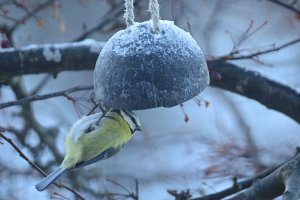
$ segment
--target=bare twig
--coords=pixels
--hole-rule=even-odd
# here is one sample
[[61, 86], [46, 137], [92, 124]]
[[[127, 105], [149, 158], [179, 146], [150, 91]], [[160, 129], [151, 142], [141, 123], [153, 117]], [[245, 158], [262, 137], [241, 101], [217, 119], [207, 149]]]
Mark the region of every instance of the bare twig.
[[232, 187], [226, 189], [212, 194], [194, 198], [189, 200], [219, 200], [237, 193], [239, 194], [228, 199], [232, 200], [250, 200], [254, 199], [259, 200], [273, 199], [283, 194], [283, 200], [294, 200], [299, 199], [300, 193], [299, 194], [300, 180], [300, 171], [299, 173], [300, 165], [300, 156], [299, 151], [294, 157], [285, 162], [278, 166], [265, 171], [250, 179], [238, 182], [235, 181]]
[[131, 193], [128, 189], [116, 181], [110, 178], [106, 178], [106, 180], [112, 183], [113, 183], [113, 184], [118, 186], [124, 190], [128, 193]]
[[289, 46], [296, 44], [300, 42], [300, 38], [298, 38], [283, 44], [276, 47], [275, 46], [272, 48], [266, 50], [260, 51], [257, 52], [244, 55], [240, 55], [236, 53], [231, 54], [219, 57], [215, 59], [211, 59], [214, 60], [220, 61], [229, 60], [235, 60], [248, 59], [252, 59], [260, 55], [261, 55], [273, 52], [278, 51]]
[[[20, 157], [24, 159], [27, 163], [42, 175], [45, 176], [47, 176], [47, 174], [37, 165], [26, 156], [17, 146], [11, 139], [5, 136], [4, 135], [1, 129], [0, 131], [0, 137], [1, 137], [7, 142], [16, 150]], [[85, 198], [76, 190], [65, 185], [66, 184], [58, 183], [54, 183], [57, 187], [62, 188], [64, 188], [69, 191], [73, 193], [77, 197], [82, 200], [85, 200]]]
[[[63, 159], [62, 158], [61, 154], [57, 149], [54, 140], [55, 142], [55, 136], [56, 136], [58, 132], [58, 128], [56, 127], [44, 127], [36, 118], [33, 113], [33, 110], [30, 104], [24, 104], [21, 108], [21, 115], [26, 121], [25, 125], [24, 126], [24, 131], [25, 133], [29, 131], [30, 129], [34, 130], [37, 134], [48, 146], [57, 160]], [[28, 93], [25, 87], [23, 78], [18, 77], [13, 78], [9, 83], [16, 96], [17, 99], [22, 99], [28, 97]], [[24, 135], [26, 134], [21, 134]]]
[[120, 196], [126, 198], [132, 198], [133, 200], [137, 200], [139, 199], [138, 192], [139, 191], [138, 186], [139, 188], [138, 183], [139, 183], [137, 179], [135, 181], [135, 187], [136, 193], [131, 192], [125, 187], [116, 181], [112, 179], [108, 178], [106, 180], [118, 186], [124, 190], [128, 194], [114, 193], [109, 193], [111, 192], [107, 193], [112, 196]]
[[[73, 40], [74, 41], [79, 41], [85, 39], [85, 38], [93, 33], [102, 29], [107, 25], [113, 21], [114, 21], [114, 19], [123, 14], [125, 8], [124, 3], [122, 0], [118, 5], [114, 6], [103, 16], [101, 21], [94, 27], [86, 31], [82, 34]], [[138, 4], [140, 0], [136, 0], [134, 3], [134, 6]]]
[[19, 20], [15, 18], [2, 13], [0, 13], [0, 17], [4, 17], [3, 18], [13, 22], [15, 22]]
[[32, 95], [36, 95], [43, 87], [44, 89], [44, 87], [48, 82], [51, 78], [51, 75], [47, 74], [35, 88], [30, 91], [31, 96]]
[[191, 195], [189, 190], [179, 192], [176, 190], [167, 190], [167, 191], [171, 196], [175, 197], [175, 200], [188, 200], [193, 196]]
[[236, 54], [234, 53], [238, 52], [238, 47], [247, 39], [260, 30], [267, 24], [267, 21], [263, 22], [263, 23], [253, 30], [254, 21], [252, 20], [251, 20], [249, 25], [247, 29], [243, 32], [237, 40], [238, 41], [234, 41], [233, 37], [230, 35], [234, 43], [233, 50], [232, 48], [231, 54]]
[[[222, 97], [222, 98], [227, 105], [234, 114], [234, 115], [236, 118], [236, 120], [241, 127], [242, 129], [241, 134], [245, 135], [244, 136], [246, 147], [245, 145], [245, 150], [247, 150], [243, 153], [247, 155], [243, 155], [252, 158], [252, 161], [254, 165], [255, 163], [255, 168], [260, 170], [265, 169], [266, 166], [261, 162], [259, 155], [260, 152], [254, 139], [249, 126], [240, 109], [238, 109], [237, 105], [231, 101], [230, 100], [224, 93], [221, 93]], [[238, 143], [241, 144], [241, 142]], [[243, 151], [238, 151], [241, 152]]]
[[50, 93], [42, 95], [35, 95], [23, 98], [24, 99], [19, 99], [19, 100], [2, 103], [0, 103], [0, 109], [18, 105], [23, 105], [30, 102], [43, 100], [60, 96], [63, 96], [70, 100], [71, 99], [69, 95], [69, 94], [80, 91], [87, 90], [92, 90], [93, 88], [92, 84], [87, 86], [77, 86], [72, 88], [57, 92]]
[[139, 200], [139, 180], [137, 179], [135, 179], [135, 188], [136, 200]]
[[218, 200], [234, 194], [245, 189], [250, 187], [255, 180], [263, 178], [267, 176], [276, 170], [279, 167], [276, 167], [269, 169], [260, 173], [254, 177], [243, 181], [239, 181], [239, 182], [234, 181], [232, 186], [230, 187], [215, 193], [207, 195], [200, 197], [190, 199], [193, 200]]
[[34, 17], [37, 13], [38, 12], [46, 8], [51, 5], [54, 1], [55, 0], [47, 0], [47, 1], [39, 5], [32, 10], [27, 12], [28, 13], [19, 20], [9, 29], [9, 33], [12, 33], [19, 25], [24, 23], [26, 21], [32, 17]]
[[251, 199], [262, 200], [273, 199], [283, 194], [284, 194], [283, 199], [286, 200], [295, 200], [299, 199], [299, 180], [300, 172], [299, 174], [300, 166], [300, 155], [298, 152], [295, 157], [292, 158], [288, 161], [284, 163], [277, 169], [273, 172], [264, 178], [255, 180], [253, 184], [247, 189], [243, 191], [229, 199], [230, 200], [242, 200], [240, 199], [246, 200]]
[[289, 5], [285, 3], [281, 2], [283, 1], [275, 0], [266, 0], [272, 2], [273, 3], [283, 7], [291, 11], [295, 12], [295, 13], [300, 15], [300, 10], [297, 9], [291, 5]]
[[1, 137], [11, 145], [18, 153], [20, 157], [24, 159], [24, 160], [28, 162], [27, 163], [41, 174], [41, 175], [46, 176], [48, 175], [38, 166], [27, 157], [14, 143], [11, 139], [6, 137], [1, 131], [0, 133], [0, 137]]

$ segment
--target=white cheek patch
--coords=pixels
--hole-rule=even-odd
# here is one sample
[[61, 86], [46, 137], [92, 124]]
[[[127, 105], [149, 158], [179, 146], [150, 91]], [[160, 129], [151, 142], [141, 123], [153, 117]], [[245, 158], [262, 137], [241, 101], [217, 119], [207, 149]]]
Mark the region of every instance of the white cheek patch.
[[121, 114], [125, 120], [129, 125], [132, 130], [133, 130], [137, 127], [136, 126], [133, 121], [132, 121], [130, 116], [125, 112], [121, 110]]
[[88, 128], [92, 125], [94, 129], [95, 128], [97, 128], [94, 126], [97, 126], [96, 123], [102, 115], [102, 113], [98, 113], [91, 115], [87, 116], [83, 116], [83, 117], [75, 122], [72, 126], [67, 136], [68, 137], [72, 138], [73, 142], [76, 143], [82, 134], [84, 134]]

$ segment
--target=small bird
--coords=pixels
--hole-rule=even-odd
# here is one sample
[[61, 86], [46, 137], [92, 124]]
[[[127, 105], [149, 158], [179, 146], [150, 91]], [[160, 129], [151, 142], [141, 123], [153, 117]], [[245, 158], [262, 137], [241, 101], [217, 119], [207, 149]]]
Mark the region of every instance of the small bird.
[[129, 111], [121, 110], [111, 110], [102, 116], [102, 113], [98, 113], [83, 117], [74, 123], [66, 137], [65, 144], [66, 155], [61, 165], [54, 171], [35, 186], [38, 191], [42, 191], [45, 189], [57, 179], [66, 172], [76, 168], [79, 168], [110, 157], [116, 154], [131, 138], [136, 131], [141, 131], [139, 118]]

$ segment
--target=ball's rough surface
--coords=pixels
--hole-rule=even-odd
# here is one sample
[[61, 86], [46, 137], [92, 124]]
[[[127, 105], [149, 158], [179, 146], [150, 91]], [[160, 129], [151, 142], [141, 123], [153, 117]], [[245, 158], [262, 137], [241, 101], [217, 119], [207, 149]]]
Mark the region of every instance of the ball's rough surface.
[[174, 25], [173, 22], [160, 20], [160, 27], [161, 33], [157, 34], [153, 33], [152, 22], [148, 21], [140, 23], [136, 23], [124, 30], [119, 31], [110, 38], [100, 53], [96, 65], [94, 73], [94, 86], [96, 98], [102, 102], [102, 104], [108, 108], [134, 110], [138, 110], [159, 107], [171, 107], [177, 105], [194, 97], [204, 90], [209, 83], [209, 75], [205, 59], [200, 48], [190, 34]]

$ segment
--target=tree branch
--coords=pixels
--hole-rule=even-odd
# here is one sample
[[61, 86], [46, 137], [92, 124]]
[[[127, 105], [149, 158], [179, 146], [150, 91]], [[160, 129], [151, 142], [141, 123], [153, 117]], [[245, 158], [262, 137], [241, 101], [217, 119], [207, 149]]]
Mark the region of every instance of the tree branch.
[[209, 69], [211, 76], [211, 86], [213, 86], [230, 91], [255, 100], [259, 102], [269, 108], [276, 110], [289, 116], [293, 119], [299, 123], [300, 121], [300, 93], [290, 87], [272, 80], [256, 72], [239, 67], [231, 63], [217, 61], [215, 62], [208, 62]]
[[[36, 13], [46, 8], [52, 4], [53, 4], [54, 0], [47, 0], [47, 1], [41, 4], [36, 7], [31, 11], [28, 11], [26, 15], [24, 16], [19, 20], [10, 28], [9, 29], [9, 34], [11, 34], [18, 26], [26, 21], [32, 17], [33, 17], [37, 14]], [[17, 6], [20, 4], [16, 4]], [[16, 3], [18, 3], [17, 1]]]
[[278, 51], [282, 49], [300, 42], [300, 38], [298, 38], [291, 41], [285, 43], [276, 47], [275, 45], [273, 48], [265, 49], [267, 50], [258, 51], [254, 53], [246, 54], [245, 55], [241, 54], [237, 51], [231, 54], [219, 57], [213, 60], [216, 61], [234, 60], [249, 59], [254, 58], [260, 55], [267, 54], [273, 52]]
[[[55, 159], [60, 160], [64, 158], [62, 156], [56, 147], [55, 142], [55, 136], [56, 136], [58, 132], [58, 128], [56, 127], [44, 127], [36, 118], [33, 113], [33, 110], [31, 105], [29, 104], [25, 104], [25, 105], [20, 108], [22, 108], [20, 113], [26, 123], [25, 122], [24, 130], [29, 131], [27, 130], [33, 129], [40, 138], [43, 138], [43, 141], [47, 144], [49, 148], [52, 152], [55, 158]], [[17, 99], [21, 99], [25, 98], [29, 95], [24, 85], [24, 83], [23, 79], [19, 77], [15, 77], [15, 78], [9, 81], [9, 83], [16, 96]]]
[[[37, 45], [25, 47], [18, 49], [13, 48], [0, 50], [0, 77], [3, 77], [2, 84], [7, 84], [3, 80], [7, 80], [14, 76], [24, 74], [49, 73], [55, 75], [60, 72], [64, 71], [83, 70], [93, 70], [100, 51], [104, 45], [104, 42], [97, 42], [91, 39], [80, 42], [72, 43]], [[285, 114], [300, 123], [300, 93], [290, 87], [272, 80], [254, 71], [244, 69], [234, 64], [223, 61], [208, 61], [211, 78], [211, 86], [217, 87], [229, 91], [234, 92], [255, 100], [263, 104], [267, 107], [278, 111]], [[55, 59], [58, 54], [60, 59]]]
[[299, 10], [292, 6], [284, 3], [278, 0], [266, 0], [272, 2], [273, 3], [283, 7], [294, 12], [295, 12], [295, 13], [300, 15], [300, 10]]
[[[265, 178], [256, 180], [251, 187], [245, 190], [233, 197], [228, 200], [250, 200], [254, 199], [259, 200], [270, 200], [282, 195], [284, 200], [298, 200], [299, 198], [299, 183], [300, 159], [300, 155], [298, 152], [297, 155], [282, 165], [276, 170]], [[290, 183], [295, 184], [294, 186]]]
[[[123, 1], [122, 1], [117, 5], [113, 6], [102, 18], [104, 20], [101, 20], [99, 24], [94, 27], [86, 31], [75, 39], [72, 41], [80, 41], [84, 39], [93, 33], [100, 30], [108, 24], [112, 22], [117, 17], [124, 13], [125, 6]], [[134, 2], [134, 6], [136, 6], [139, 2], [141, 0], [137, 0]]]
[[[0, 137], [1, 137], [14, 148], [21, 158], [23, 158], [28, 164], [42, 175], [45, 176], [47, 176], [47, 174], [38, 166], [25, 155], [17, 146], [11, 139], [3, 135], [3, 131], [5, 130], [0, 130]], [[64, 188], [71, 192], [77, 197], [82, 200], [83, 200], [87, 199], [85, 198], [76, 190], [65, 185], [66, 184], [58, 183], [54, 183], [57, 187], [62, 188]]]
[[283, 200], [296, 200], [300, 199], [300, 162], [294, 161], [295, 162], [291, 162], [291, 164], [282, 169], [282, 175], [285, 187], [285, 190], [283, 194]]
[[[213, 194], [207, 195], [200, 197], [193, 198], [190, 200], [218, 200], [227, 197], [236, 193], [238, 194], [228, 199], [229, 200], [270, 200], [282, 195], [283, 195], [283, 200], [298, 200], [300, 196], [300, 153], [298, 152], [294, 157], [287, 161], [282, 164], [278, 167], [273, 168], [263, 172], [256, 176], [250, 179], [236, 183], [231, 187]], [[237, 192], [242, 191], [239, 193]]]
[[211, 194], [200, 197], [189, 199], [192, 200], [218, 200], [234, 194], [245, 189], [250, 187], [256, 179], [261, 179], [267, 176], [276, 170], [279, 167], [275, 167], [264, 171], [260, 173], [254, 177], [246, 180], [240, 181], [239, 182], [235, 181], [234, 182], [232, 186], [221, 191]]
[[69, 94], [80, 91], [85, 90], [89, 90], [93, 89], [93, 86], [91, 85], [87, 85], [89, 86], [78, 86], [68, 89], [61, 91], [50, 93], [42, 95], [34, 95], [30, 96], [14, 101], [7, 102], [3, 103], [0, 103], [0, 109], [18, 105], [23, 105], [30, 102], [43, 100], [60, 96], [63, 96], [69, 99]]
[[100, 51], [103, 47], [105, 43], [103, 42], [97, 42], [94, 40], [88, 39], [83, 41], [75, 43], [48, 44], [40, 45], [30, 45], [26, 47], [17, 48], [0, 49], [0, 79], [4, 79], [8, 80], [12, 78], [10, 77], [21, 75], [43, 73], [48, 73], [53, 74], [55, 77], [59, 72], [68, 70], [69, 71], [81, 70], [94, 69], [95, 63]]

